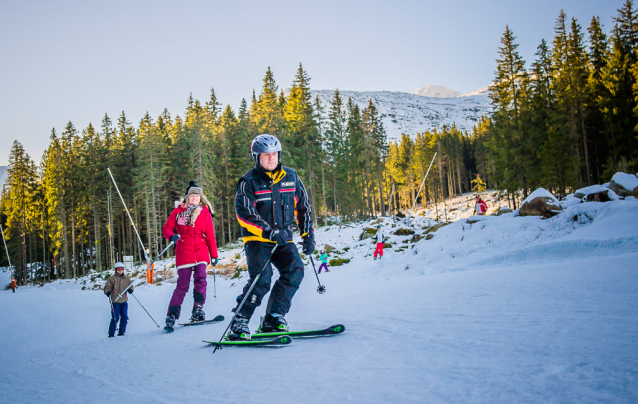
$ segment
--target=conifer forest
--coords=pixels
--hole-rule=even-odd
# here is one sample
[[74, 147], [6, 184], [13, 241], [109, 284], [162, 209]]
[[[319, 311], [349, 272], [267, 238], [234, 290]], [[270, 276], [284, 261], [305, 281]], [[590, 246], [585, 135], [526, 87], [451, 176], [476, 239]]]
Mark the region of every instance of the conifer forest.
[[[267, 68], [261, 89], [242, 101], [238, 111], [222, 104], [212, 88], [208, 100], [187, 99], [185, 112], [175, 115], [166, 110], [156, 118], [147, 114], [138, 123], [130, 122], [123, 111], [119, 117], [102, 116], [85, 128], [76, 128], [72, 122], [51, 131], [48, 147], [37, 165], [17, 139], [12, 146], [7, 177], [0, 204], [0, 218], [18, 285], [82, 276], [92, 270], [103, 271], [127, 255], [141, 262], [144, 254], [106, 168], [112, 172], [150, 256], [154, 257], [170, 243], [161, 234], [162, 226], [191, 179], [201, 186], [214, 207], [217, 244], [235, 243], [240, 235], [234, 207], [237, 180], [254, 165], [249, 148], [255, 134], [269, 133], [283, 141], [282, 163], [298, 172], [309, 192], [315, 223], [320, 226], [334, 220], [350, 221], [380, 215], [394, 215], [409, 212], [432, 160], [431, 170], [416, 204], [438, 203], [452, 196], [487, 188], [500, 190], [514, 210], [531, 191], [541, 186], [562, 197], [584, 186], [607, 182], [616, 171], [634, 172], [638, 171], [638, 14], [631, 0], [627, 0], [618, 11], [612, 27], [604, 27], [596, 16], [582, 23], [562, 12], [556, 17], [552, 41], [540, 41], [533, 61], [522, 60], [514, 31], [505, 26], [498, 49], [490, 95], [493, 110], [468, 133], [451, 124], [422, 133], [404, 133], [399, 140], [389, 141], [373, 99], [364, 109], [335, 90], [330, 104], [324, 105], [310, 94], [310, 77], [301, 64], [289, 91], [277, 85], [273, 71]], [[8, 266], [5, 254], [0, 255], [0, 265]]]

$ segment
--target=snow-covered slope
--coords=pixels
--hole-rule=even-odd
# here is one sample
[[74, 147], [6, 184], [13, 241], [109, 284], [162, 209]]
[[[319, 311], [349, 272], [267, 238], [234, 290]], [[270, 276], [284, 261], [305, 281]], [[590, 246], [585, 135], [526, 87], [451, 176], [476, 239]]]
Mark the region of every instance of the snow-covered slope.
[[[456, 222], [429, 232], [431, 240], [393, 234], [406, 223], [386, 218], [348, 225], [334, 225], [316, 229], [319, 249], [325, 242], [337, 248], [329, 257], [352, 260], [318, 276], [328, 292], [319, 295], [311, 264], [306, 266], [305, 278], [286, 317], [293, 329], [306, 329], [338, 323], [346, 324], [346, 332], [338, 337], [296, 341], [282, 349], [226, 348], [211, 356], [212, 349], [200, 341], [219, 339], [227, 323], [179, 329], [168, 335], [157, 329], [136, 300], [130, 299], [128, 336], [106, 339], [110, 305], [100, 290], [90, 290], [95, 280], [61, 281], [41, 287], [20, 287], [16, 293], [0, 291], [0, 342], [0, 384], [7, 402], [34, 403], [132, 402], [141, 403], [207, 401], [226, 403], [290, 402], [295, 403], [353, 402], [358, 403], [459, 403], [638, 402], [638, 350], [634, 349], [638, 333], [638, 202], [634, 200], [583, 203], [565, 208], [564, 212], [548, 220], [516, 216], [515, 212], [498, 216], [471, 217], [474, 203], [470, 194], [418, 211], [411, 222], [418, 236], [431, 230], [436, 212]], [[229, 320], [236, 297], [247, 279], [245, 271], [240, 279], [208, 279], [206, 311], [208, 317], [223, 313]], [[165, 281], [158, 285], [140, 285], [134, 294], [157, 321], [162, 321], [175, 284]], [[366, 256], [371, 239], [359, 240], [363, 229], [379, 224], [390, 238], [382, 260]], [[505, 203], [496, 193], [485, 193], [490, 213]], [[221, 252], [225, 264], [242, 252], [239, 246]], [[265, 301], [249, 324], [254, 331], [265, 308]], [[193, 299], [187, 295], [181, 320], [187, 320]]]
[[[379, 111], [389, 140], [399, 140], [403, 132], [413, 137], [419, 132], [423, 132], [434, 128], [439, 129], [444, 125], [451, 126], [454, 122], [459, 129], [470, 131], [481, 116], [488, 114], [491, 110], [491, 101], [488, 96], [488, 89], [484, 88], [472, 93], [450, 98], [428, 97], [419, 95], [397, 92], [369, 92], [339, 91], [345, 103], [349, 97], [362, 108], [367, 107], [369, 98], [373, 100]], [[318, 94], [325, 112], [324, 117], [327, 117], [334, 92], [333, 90], [311, 90], [313, 98]]]
[[429, 85], [418, 89], [412, 94], [416, 95], [437, 98], [448, 98], [457, 97], [461, 95], [461, 93], [450, 89], [446, 87], [438, 85]]

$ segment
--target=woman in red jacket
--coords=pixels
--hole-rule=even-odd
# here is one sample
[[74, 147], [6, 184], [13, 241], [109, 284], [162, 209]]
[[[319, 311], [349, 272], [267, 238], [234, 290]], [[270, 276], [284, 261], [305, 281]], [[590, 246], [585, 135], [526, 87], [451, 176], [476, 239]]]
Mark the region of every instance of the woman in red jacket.
[[189, 288], [191, 274], [194, 274], [194, 304], [192, 312], [191, 321], [202, 321], [206, 319], [203, 308], [206, 298], [206, 268], [209, 261], [214, 267], [217, 263], [218, 253], [214, 233], [213, 217], [212, 208], [205, 196], [201, 187], [195, 185], [194, 181], [189, 182], [183, 202], [173, 210], [163, 227], [163, 236], [176, 244], [176, 264], [178, 276], [177, 285], [170, 301], [166, 320], [167, 327], [172, 328], [179, 317], [182, 303]]

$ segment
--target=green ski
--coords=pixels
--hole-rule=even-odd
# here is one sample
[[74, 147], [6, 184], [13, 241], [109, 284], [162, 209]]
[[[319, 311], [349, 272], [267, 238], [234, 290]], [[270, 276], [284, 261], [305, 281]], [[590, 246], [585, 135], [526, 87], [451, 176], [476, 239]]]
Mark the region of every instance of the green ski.
[[345, 326], [341, 324], [337, 324], [321, 330], [301, 331], [276, 332], [268, 333], [256, 333], [251, 336], [251, 340], [258, 340], [274, 338], [280, 336], [289, 336], [293, 338], [310, 338], [330, 336], [341, 334], [345, 331]]
[[250, 340], [229, 340], [225, 339], [220, 342], [210, 341], [202, 341], [216, 347], [220, 349], [226, 346], [245, 346], [258, 347], [269, 346], [274, 347], [286, 345], [290, 344], [292, 340], [289, 336], [285, 335], [277, 337], [268, 339]]

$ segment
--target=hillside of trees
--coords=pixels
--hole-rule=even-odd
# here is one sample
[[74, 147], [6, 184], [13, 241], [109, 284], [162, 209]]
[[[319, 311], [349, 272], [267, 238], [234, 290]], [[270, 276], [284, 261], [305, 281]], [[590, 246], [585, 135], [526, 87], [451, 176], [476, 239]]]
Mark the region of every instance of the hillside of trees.
[[[410, 209], [432, 159], [436, 156], [418, 203], [432, 203], [472, 190], [482, 178], [489, 188], [504, 191], [513, 209], [520, 205], [519, 192], [524, 196], [540, 185], [561, 196], [585, 185], [606, 182], [615, 171], [634, 172], [638, 167], [636, 127], [638, 123], [638, 68], [636, 50], [638, 43], [638, 16], [629, 0], [622, 5], [608, 34], [597, 17], [593, 17], [585, 34], [578, 22], [561, 11], [556, 21], [553, 42], [541, 41], [532, 63], [527, 65], [518, 52], [515, 35], [507, 26], [501, 40], [491, 94], [494, 110], [468, 133], [451, 126], [420, 133], [404, 134], [397, 142], [388, 142], [377, 108], [371, 99], [365, 109], [335, 93], [329, 105], [323, 105], [310, 95], [310, 78], [300, 65], [289, 93], [280, 90], [269, 67], [258, 96], [254, 91], [249, 103], [243, 100], [237, 111], [218, 102], [214, 89], [205, 103], [189, 98], [183, 115], [173, 116], [166, 110], [156, 118], [147, 113], [137, 125], [130, 123], [124, 112], [114, 121], [106, 114], [99, 125], [78, 129], [70, 121], [62, 131], [51, 130], [50, 143], [38, 167], [17, 140], [10, 153], [10, 167], [0, 202], [0, 218], [19, 285], [85, 275], [89, 270], [105, 270], [128, 254], [142, 261], [143, 253], [106, 169], [111, 169], [151, 258], [169, 243], [161, 236], [161, 227], [191, 179], [202, 186], [215, 211], [216, 236], [219, 245], [237, 241], [240, 232], [233, 209], [237, 179], [254, 164], [248, 149], [255, 134], [268, 133], [277, 136], [283, 143], [282, 163], [297, 170], [309, 192], [315, 221], [319, 226], [338, 219], [345, 221], [377, 215], [395, 214]], [[0, 265], [8, 265], [4, 254], [0, 255]]]

